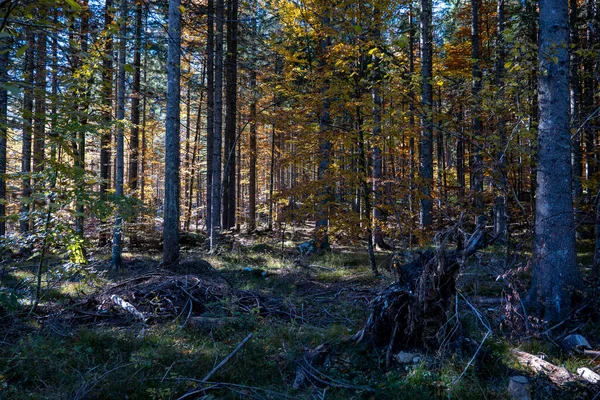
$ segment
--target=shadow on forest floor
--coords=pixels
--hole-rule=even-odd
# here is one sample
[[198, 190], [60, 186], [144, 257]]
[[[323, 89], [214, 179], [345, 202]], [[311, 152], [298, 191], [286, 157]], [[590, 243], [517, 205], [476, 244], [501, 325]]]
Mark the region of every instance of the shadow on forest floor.
[[[106, 254], [96, 254], [94, 265], [63, 276], [46, 276], [47, 287], [39, 309], [29, 317], [27, 302], [22, 298], [9, 307], [5, 301], [0, 309], [2, 341], [0, 345], [0, 397], [8, 399], [177, 399], [196, 388], [204, 389], [187, 398], [346, 399], [507, 398], [507, 378], [519, 368], [508, 355], [514, 345], [535, 353], [545, 353], [572, 369], [590, 360], [566, 356], [550, 342], [532, 337], [525, 341], [508, 338], [505, 331], [513, 328], [503, 309], [509, 284], [495, 278], [502, 272], [493, 250], [482, 254], [459, 277], [460, 290], [498, 327], [480, 355], [457, 383], [472, 355], [467, 350], [446, 354], [420, 354], [409, 362], [385, 364], [385, 350], [349, 341], [369, 316], [369, 303], [380, 289], [393, 281], [392, 253], [381, 252], [376, 256], [382, 274], [376, 277], [371, 273], [366, 253], [348, 248], [300, 258], [287, 238], [282, 253], [280, 237], [272, 233], [252, 236], [232, 235], [227, 238], [230, 250], [208, 256], [190, 244], [179, 268], [161, 268], [159, 255], [128, 253], [123, 271], [110, 271]], [[32, 265], [6, 265], [2, 287], [19, 287], [25, 295], [32, 278]], [[483, 331], [471, 309], [460, 303], [465, 335], [478, 344]], [[573, 392], [560, 392], [540, 378], [533, 381], [535, 398], [573, 398]], [[250, 332], [254, 336], [225, 364], [214, 372], [207, 383], [199, 383], [220, 361], [227, 357]], [[327, 349], [318, 365], [304, 364], [321, 344]], [[299, 385], [298, 370], [300, 365], [310, 365], [312, 377]], [[599, 333], [592, 321], [579, 327], [580, 332]]]

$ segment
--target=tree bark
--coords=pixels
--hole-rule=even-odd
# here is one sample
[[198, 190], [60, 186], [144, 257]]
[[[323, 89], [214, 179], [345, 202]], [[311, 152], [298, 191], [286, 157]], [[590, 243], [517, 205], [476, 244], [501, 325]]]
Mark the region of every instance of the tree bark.
[[569, 35], [568, 12], [568, 3], [560, 0], [541, 0], [539, 4], [539, 61], [538, 84], [539, 121], [538, 140], [539, 145], [538, 158], [535, 238], [533, 259], [534, 265], [532, 284], [528, 294], [528, 302], [546, 321], [553, 322], [561, 320], [568, 316], [571, 308], [571, 292], [581, 284], [580, 274], [576, 263], [575, 236], [571, 188], [570, 139], [569, 60], [568, 43]]
[[133, 62], [134, 74], [132, 89], [131, 112], [131, 130], [129, 140], [129, 156], [128, 183], [130, 195], [137, 197], [138, 182], [139, 176], [139, 143], [140, 121], [140, 101], [141, 95], [140, 91], [141, 85], [141, 56], [142, 34], [142, 23], [143, 19], [142, 0], [136, 0], [135, 15], [134, 50], [134, 58]]
[[112, 249], [112, 267], [115, 269], [120, 269], [122, 265], [122, 258], [123, 208], [122, 203], [124, 199], [124, 130], [125, 108], [125, 85], [126, 73], [125, 69], [126, 57], [126, 24], [128, 11], [127, 6], [128, 0], [121, 0], [120, 6], [119, 25], [120, 25], [119, 32], [120, 38], [119, 42], [118, 61], [117, 92], [117, 125], [116, 142], [117, 142], [115, 163], [116, 169], [115, 184], [117, 204], [117, 208], [114, 225]]
[[222, 140], [222, 111], [223, 107], [222, 100], [223, 78], [223, 59], [224, 9], [224, 0], [216, 0], [215, 14], [216, 22], [215, 57], [214, 112], [214, 127], [212, 157], [212, 173], [211, 192], [212, 192], [211, 211], [210, 247], [211, 251], [215, 250], [218, 244], [219, 235], [221, 228], [221, 182]]
[[[6, 187], [7, 153], [7, 139], [8, 117], [8, 91], [4, 86], [8, 81], [8, 67], [10, 46], [10, 42], [8, 36], [0, 36], [0, 237], [6, 236], [6, 204], [7, 198]], [[0, 31], [1, 34], [5, 31]]]
[[[571, 80], [570, 93], [571, 129], [578, 130], [581, 118], [580, 113], [580, 86], [579, 73], [580, 61], [577, 52], [579, 48], [579, 30], [578, 6], [576, 0], [569, 0], [570, 10], [569, 18], [570, 22], [570, 44], [573, 50], [570, 53], [570, 76]], [[573, 137], [572, 144], [572, 154], [571, 158], [573, 182], [572, 189], [574, 200], [580, 199], [582, 194], [582, 163], [581, 136], [579, 133]]]
[[32, 129], [33, 107], [33, 94], [35, 59], [34, 48], [35, 50], [35, 34], [29, 26], [26, 30], [28, 48], [25, 54], [25, 61], [24, 80], [25, 82], [22, 118], [23, 119], [22, 134], [22, 146], [21, 171], [23, 175], [22, 182], [22, 202], [20, 222], [20, 233], [23, 234], [29, 231], [30, 226], [31, 194], [31, 175], [32, 153]]
[[226, 70], [226, 109], [225, 132], [225, 144], [224, 148], [226, 159], [225, 161], [226, 169], [224, 177], [225, 181], [223, 197], [223, 229], [230, 229], [235, 226], [236, 212], [236, 152], [237, 104], [237, 84], [238, 32], [238, 0], [230, 0], [228, 3], [227, 14], [227, 53], [225, 66]]
[[422, 110], [421, 119], [422, 128], [419, 146], [420, 170], [420, 182], [421, 200], [420, 223], [422, 228], [430, 228], [433, 221], [433, 204], [431, 195], [433, 180], [433, 132], [432, 109], [433, 98], [431, 78], [432, 79], [432, 0], [420, 0], [421, 15], [420, 16], [421, 50], [421, 106]]
[[206, 167], [207, 172], [206, 179], [207, 186], [206, 195], [206, 233], [210, 236], [212, 229], [212, 203], [213, 155], [214, 119], [214, 102], [215, 98], [214, 61], [214, 0], [207, 0], [207, 48], [206, 55], [207, 59], [206, 64], [207, 76], [207, 115], [206, 119], [207, 139], [207, 148], [206, 152], [207, 156]]
[[499, 118], [498, 116], [497, 127], [499, 138], [496, 167], [496, 182], [498, 193], [495, 200], [494, 209], [494, 232], [500, 242], [504, 243], [507, 239], [508, 215], [507, 199], [508, 185], [506, 167], [506, 122], [504, 116], [504, 74], [505, 52], [504, 30], [505, 26], [504, 5], [505, 0], [497, 0], [497, 45], [496, 75], [495, 79], [498, 90]]
[[181, 33], [181, 19], [180, 0], [169, 0], [168, 30], [169, 34], [167, 64], [167, 107], [165, 155], [165, 188], [164, 211], [164, 224], [163, 233], [164, 237], [163, 260], [163, 265], [170, 265], [177, 264], [179, 260], [179, 218], [180, 212], [179, 205], [180, 183], [179, 179], [180, 155], [180, 55]]
[[478, 0], [471, 0], [472, 17], [471, 36], [471, 41], [472, 49], [471, 53], [472, 63], [472, 91], [473, 103], [472, 116], [473, 163], [472, 180], [474, 195], [474, 204], [476, 211], [480, 216], [483, 212], [484, 205], [483, 202], [483, 162], [481, 145], [482, 141], [482, 125], [480, 117], [480, 111], [479, 102], [481, 101], [480, 96], [482, 85], [482, 73], [480, 65], [479, 36], [479, 4]]

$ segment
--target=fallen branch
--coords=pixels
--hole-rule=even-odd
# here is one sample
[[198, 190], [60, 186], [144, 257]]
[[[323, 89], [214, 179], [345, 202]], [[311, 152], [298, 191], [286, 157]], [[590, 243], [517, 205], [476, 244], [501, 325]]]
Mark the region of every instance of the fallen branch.
[[536, 373], [542, 373], [548, 376], [550, 380], [558, 386], [561, 386], [568, 382], [572, 382], [576, 380], [576, 377], [563, 367], [559, 367], [536, 356], [513, 348], [510, 352], [515, 355], [519, 363], [527, 367]]
[[120, 307], [138, 319], [145, 323], [146, 322], [148, 318], [142, 313], [137, 310], [132, 304], [126, 301], [122, 298], [116, 295], [112, 295], [111, 298], [114, 304]]
[[251, 331], [230, 354], [226, 357], [215, 367], [203, 378], [203, 381], [207, 381], [211, 376], [227, 363], [253, 336], [253, 334]]

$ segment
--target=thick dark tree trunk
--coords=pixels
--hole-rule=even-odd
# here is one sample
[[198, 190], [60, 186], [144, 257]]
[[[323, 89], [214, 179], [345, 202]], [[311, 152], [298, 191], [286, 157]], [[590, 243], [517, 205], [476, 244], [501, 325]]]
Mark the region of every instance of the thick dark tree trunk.
[[216, 12], [215, 16], [216, 20], [215, 55], [214, 114], [214, 130], [212, 156], [212, 175], [211, 190], [212, 194], [211, 211], [210, 249], [215, 250], [217, 246], [221, 227], [221, 192], [222, 178], [221, 171], [222, 167], [221, 163], [222, 141], [222, 114], [223, 104], [222, 100], [223, 78], [223, 54], [224, 14], [224, 0], [216, 0]]
[[164, 224], [163, 233], [164, 237], [163, 260], [163, 265], [170, 265], [177, 264], [179, 260], [179, 220], [180, 210], [179, 206], [180, 184], [179, 176], [180, 158], [180, 58], [181, 32], [181, 19], [180, 0], [169, 0], [168, 30], [169, 34], [167, 64], [167, 108], [165, 142], [165, 188], [164, 211]]
[[539, 104], [538, 155], [535, 238], [533, 259], [534, 265], [532, 283], [528, 296], [528, 303], [541, 317], [550, 322], [556, 322], [568, 317], [571, 309], [571, 292], [582, 283], [576, 261], [575, 237], [571, 183], [569, 72], [569, 58], [568, 43], [569, 37], [568, 2], [559, 0], [541, 0], [539, 22], [539, 47], [538, 100]]
[[433, 125], [432, 114], [433, 96], [431, 79], [432, 79], [432, 0], [420, 0], [421, 64], [421, 106], [422, 110], [421, 121], [422, 128], [419, 146], [420, 170], [420, 176], [421, 182], [420, 186], [421, 198], [420, 224], [424, 228], [430, 228], [433, 221], [433, 204], [431, 196], [433, 181]]

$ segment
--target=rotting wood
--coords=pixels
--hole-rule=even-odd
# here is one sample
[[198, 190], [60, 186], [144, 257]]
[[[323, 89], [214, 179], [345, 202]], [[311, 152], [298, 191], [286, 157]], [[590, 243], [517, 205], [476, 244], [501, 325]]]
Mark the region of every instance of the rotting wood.
[[[456, 278], [461, 265], [478, 250], [493, 243], [494, 239], [486, 241], [484, 223], [479, 223], [473, 234], [466, 241], [463, 249], [446, 251], [443, 246], [451, 236], [460, 234], [461, 218], [455, 226], [437, 237], [437, 249], [424, 251], [414, 260], [400, 267], [398, 281], [385, 289], [372, 301], [372, 312], [362, 330], [352, 338], [358, 342], [366, 340], [378, 346], [389, 346], [391, 354], [401, 349], [422, 348], [437, 351], [443, 345], [456, 345], [462, 337], [462, 330], [458, 319], [451, 321], [456, 311]], [[393, 331], [398, 332], [394, 337]]]
[[126, 301], [122, 298], [116, 295], [112, 295], [111, 298], [112, 302], [134, 316], [137, 319], [145, 323], [147, 321], [147, 317], [142, 313], [137, 310], [132, 304]]
[[546, 361], [539, 357], [516, 349], [512, 349], [511, 352], [517, 359], [519, 363], [536, 373], [541, 373], [547, 376], [552, 382], [558, 386], [561, 386], [568, 382], [572, 382], [577, 380], [576, 376], [570, 373], [566, 368], [557, 366], [551, 363]]

